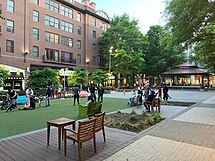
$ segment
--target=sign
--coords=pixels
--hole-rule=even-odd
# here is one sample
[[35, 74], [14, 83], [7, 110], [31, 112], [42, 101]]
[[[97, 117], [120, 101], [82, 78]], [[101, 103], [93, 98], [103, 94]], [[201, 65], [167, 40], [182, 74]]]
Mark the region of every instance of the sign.
[[69, 70], [65, 70], [65, 72], [62, 68], [59, 72], [59, 75], [62, 76], [70, 76], [74, 71]]

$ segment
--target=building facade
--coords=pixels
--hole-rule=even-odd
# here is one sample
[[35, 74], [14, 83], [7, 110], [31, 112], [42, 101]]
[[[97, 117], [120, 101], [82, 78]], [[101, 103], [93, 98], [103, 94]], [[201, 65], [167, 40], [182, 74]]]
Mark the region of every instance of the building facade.
[[28, 78], [28, 72], [29, 72], [35, 69], [41, 69], [45, 67], [58, 68], [56, 69], [67, 68], [71, 70], [75, 67], [79, 67], [87, 70], [91, 72], [104, 66], [104, 60], [100, 52], [98, 40], [100, 34], [106, 30], [109, 26], [109, 17], [103, 10], [96, 11], [96, 4], [88, 0], [84, 0], [80, 3], [74, 0], [1, 0], [0, 4], [0, 8], [2, 12], [2, 16], [6, 19], [0, 19], [0, 67], [4, 68], [13, 72], [14, 77], [9, 79], [11, 81], [16, 78], [16, 72], [21, 72], [24, 78], [23, 81]]

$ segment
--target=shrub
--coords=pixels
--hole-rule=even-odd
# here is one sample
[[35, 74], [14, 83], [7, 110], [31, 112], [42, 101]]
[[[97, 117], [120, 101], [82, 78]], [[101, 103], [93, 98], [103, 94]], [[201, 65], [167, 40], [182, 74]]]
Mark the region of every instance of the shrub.
[[138, 118], [134, 115], [130, 116], [130, 118], [131, 121], [136, 121], [137, 119]]
[[155, 119], [154, 121], [153, 117], [147, 117], [146, 120], [148, 124], [153, 125], [154, 125]]
[[135, 110], [132, 110], [130, 114], [136, 114]]
[[122, 121], [120, 124], [120, 128], [124, 130], [135, 129], [133, 130], [138, 130], [138, 125], [132, 124], [130, 123], [126, 120]]
[[142, 115], [146, 117], [147, 116], [147, 112], [143, 110], [142, 113]]
[[141, 121], [140, 119], [139, 124], [143, 126], [147, 126], [148, 124], [146, 121], [142, 120]]
[[159, 113], [153, 113], [152, 116], [155, 121], [158, 122], [161, 120], [161, 117]]
[[109, 121], [110, 125], [110, 127], [115, 127], [116, 121], [114, 118], [110, 117]]
[[119, 109], [117, 112], [118, 113], [122, 113]]

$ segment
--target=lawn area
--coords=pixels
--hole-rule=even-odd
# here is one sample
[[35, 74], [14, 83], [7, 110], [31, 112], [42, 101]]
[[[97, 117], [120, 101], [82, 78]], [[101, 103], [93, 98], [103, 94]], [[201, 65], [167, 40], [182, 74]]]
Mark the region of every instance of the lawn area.
[[[46, 127], [46, 121], [62, 117], [70, 118], [79, 120], [78, 113], [78, 105], [74, 106], [73, 105], [73, 98], [68, 99], [52, 100], [51, 101], [51, 106], [47, 108], [48, 107], [39, 107], [37, 106], [35, 110], [23, 111], [22, 111], [15, 109], [12, 110], [7, 113], [3, 110], [0, 111], [0, 138], [2, 138], [27, 132], [44, 128]], [[114, 98], [104, 98], [103, 106], [102, 107], [102, 111], [108, 112], [117, 111], [126, 108], [128, 108], [127, 101], [126, 99]], [[80, 102], [81, 104], [85, 104], [87, 98], [81, 98]], [[46, 105], [43, 101], [42, 106]], [[21, 105], [17, 108], [23, 107], [23, 105]]]

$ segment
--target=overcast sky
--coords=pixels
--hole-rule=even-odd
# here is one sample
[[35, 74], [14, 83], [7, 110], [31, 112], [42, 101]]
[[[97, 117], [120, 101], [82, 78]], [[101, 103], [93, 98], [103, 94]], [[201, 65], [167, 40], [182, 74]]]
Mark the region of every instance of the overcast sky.
[[[149, 29], [149, 26], [156, 25], [164, 25], [164, 23], [162, 19], [162, 15], [165, 7], [164, 0], [91, 0], [91, 2], [95, 2], [96, 4], [96, 10], [103, 10], [110, 16], [108, 17], [112, 17], [115, 15], [122, 15], [123, 13], [127, 13], [132, 18], [136, 18], [139, 22], [139, 26], [143, 34], [146, 34]], [[80, 0], [76, 0], [80, 2], [82, 1]]]

